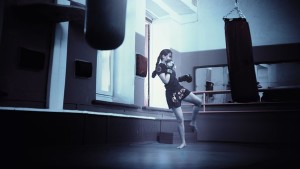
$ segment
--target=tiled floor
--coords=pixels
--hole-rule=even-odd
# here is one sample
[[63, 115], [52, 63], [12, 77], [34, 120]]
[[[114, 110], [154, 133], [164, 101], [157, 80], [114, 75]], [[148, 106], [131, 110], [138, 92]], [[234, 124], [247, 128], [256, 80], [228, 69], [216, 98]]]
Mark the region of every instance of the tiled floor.
[[144, 142], [131, 144], [76, 147], [58, 147], [30, 148], [25, 152], [24, 161], [18, 163], [19, 166], [31, 168], [84, 168], [129, 169], [175, 169], [179, 168], [190, 169], [270, 169], [278, 168], [287, 169], [293, 168], [300, 169], [300, 156], [297, 154], [299, 149], [291, 145], [284, 145], [280, 144], [276, 145], [239, 144], [227, 143], [200, 142], [188, 144], [184, 149], [176, 149], [176, 144], [163, 144], [156, 142]]

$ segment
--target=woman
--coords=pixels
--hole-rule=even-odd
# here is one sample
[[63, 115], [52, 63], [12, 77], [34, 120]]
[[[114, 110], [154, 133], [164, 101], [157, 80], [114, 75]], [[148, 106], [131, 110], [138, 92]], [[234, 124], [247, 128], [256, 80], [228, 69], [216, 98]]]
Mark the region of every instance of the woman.
[[179, 81], [176, 77], [176, 73], [174, 70], [175, 66], [173, 61], [172, 60], [172, 51], [168, 49], [163, 49], [160, 53], [157, 59], [156, 65], [156, 69], [153, 71], [152, 75], [153, 79], [157, 74], [161, 80], [165, 85], [166, 91], [166, 97], [167, 103], [169, 108], [172, 109], [176, 117], [178, 124], [178, 130], [181, 138], [181, 142], [182, 142], [177, 148], [181, 149], [185, 147], [186, 145], [185, 136], [184, 119], [182, 110], [181, 105], [181, 101], [183, 100], [194, 104], [192, 119], [190, 123], [190, 126], [197, 130], [196, 121], [196, 117], [200, 109], [201, 103], [201, 99], [187, 89], [180, 85]]

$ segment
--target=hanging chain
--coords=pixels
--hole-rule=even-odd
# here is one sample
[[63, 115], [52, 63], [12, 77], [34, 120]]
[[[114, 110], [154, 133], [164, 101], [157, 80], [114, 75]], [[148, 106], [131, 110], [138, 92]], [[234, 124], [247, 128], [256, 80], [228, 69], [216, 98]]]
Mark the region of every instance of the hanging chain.
[[238, 0], [235, 0], [235, 8], [237, 12], [237, 14], [238, 14], [240, 18], [245, 18], [244, 14], [243, 14], [238, 5], [239, 5]]
[[230, 15], [235, 11], [236, 11], [240, 18], [246, 18], [242, 12], [239, 8], [238, 6], [238, 2], [239, 1], [235, 0], [235, 7], [227, 14], [222, 18], [226, 18]]

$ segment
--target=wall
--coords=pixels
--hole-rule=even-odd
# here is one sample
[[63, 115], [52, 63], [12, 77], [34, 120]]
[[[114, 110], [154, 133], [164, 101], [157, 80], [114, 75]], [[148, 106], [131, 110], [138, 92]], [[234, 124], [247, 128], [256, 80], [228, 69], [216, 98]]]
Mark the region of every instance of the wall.
[[[160, 132], [177, 132], [177, 121], [168, 119], [156, 119], [156, 120], [137, 118], [107, 116], [93, 114], [68, 112], [69, 111], [59, 112], [52, 111], [50, 112], [41, 111], [13, 110], [0, 110], [1, 116], [0, 121], [1, 131], [3, 138], [1, 141], [4, 141], [10, 150], [18, 147], [23, 148], [17, 150], [30, 150], [30, 148], [39, 148], [53, 146], [67, 147], [110, 144], [119, 143], [119, 144], [149, 141], [157, 141], [157, 134]], [[282, 112], [274, 111], [239, 112], [207, 113], [200, 113], [197, 119], [198, 128], [197, 139], [199, 141], [232, 142], [249, 143], [280, 143], [284, 144], [295, 143], [299, 143], [299, 137], [297, 137], [297, 132], [299, 127], [299, 111], [284, 111], [284, 116]], [[186, 128], [187, 132], [191, 130], [188, 126], [188, 120]], [[185, 117], [186, 120], [191, 117]]]
[[[135, 83], [134, 94], [135, 92], [134, 99], [134, 104], [140, 106], [140, 107], [145, 106], [146, 97], [145, 94], [145, 90], [147, 90], [146, 85], [145, 87], [145, 82], [147, 79], [147, 77], [145, 77], [135, 76]], [[135, 40], [135, 49], [137, 54], [141, 54], [141, 55], [145, 56], [145, 36], [144, 36], [140, 34], [136, 33]], [[147, 72], [147, 76], [149, 76], [149, 72]], [[146, 65], [147, 67], [149, 66], [147, 65]]]
[[[68, 37], [67, 63], [66, 72], [65, 91], [64, 104], [68, 104], [89, 105], [91, 104], [92, 100], [94, 100], [96, 96], [96, 76], [97, 50], [89, 46], [85, 40], [84, 31], [84, 27], [83, 25], [70, 22], [69, 26]], [[81, 77], [75, 76], [75, 61], [76, 59], [90, 62], [92, 65], [92, 77], [88, 78]]]
[[[63, 105], [65, 86], [66, 75], [67, 55], [68, 38], [69, 22], [62, 22], [58, 21], [55, 25], [53, 44], [51, 45], [52, 51], [52, 56], [50, 62], [50, 66], [48, 76], [49, 81], [48, 85], [47, 108], [52, 109], [63, 109]], [[64, 5], [69, 6], [71, 2], [64, 0], [58, 0], [57, 3], [58, 5], [55, 7], [59, 7], [60, 5]], [[60, 8], [56, 9], [52, 9], [52, 11], [50, 7], [50, 10], [48, 9], [47, 13], [56, 12]], [[60, 16], [62, 15], [55, 14], [51, 16], [57, 17], [55, 16]], [[64, 10], [62, 11], [66, 10], [68, 9], [62, 9]]]
[[1, 38], [2, 32], [3, 22], [4, 8], [4, 1], [1, 1], [0, 4], [0, 12], [1, 10], [0, 15], [0, 46], [1, 44]]
[[[135, 32], [136, 30], [135, 37], [135, 52], [136, 54], [140, 54], [146, 57], [145, 48], [145, 17], [146, 1], [135, 1]], [[145, 99], [146, 101], [145, 91], [148, 88], [145, 88], [145, 80], [147, 80], [147, 77], [143, 77], [135, 76], [134, 93], [134, 104], [140, 106], [140, 107], [145, 106]], [[147, 72], [147, 75], [149, 75], [149, 72]], [[136, 62], [135, 65], [136, 67]]]
[[[20, 1], [5, 1], [0, 4], [5, 5], [4, 9], [3, 21], [1, 37], [0, 56], [1, 60], [0, 65], [0, 91], [4, 93], [4, 97], [1, 97], [0, 105], [5, 106], [37, 107], [41, 108], [45, 108], [46, 104], [48, 76], [49, 60], [51, 60], [51, 49], [54, 24], [46, 21], [46, 22], [35, 21], [30, 18], [23, 17], [24, 13], [18, 14], [18, 10], [12, 6]], [[29, 54], [27, 55], [22, 52], [21, 48], [29, 50], [36, 54]], [[21, 60], [21, 56], [24, 56], [24, 60]]]
[[[1, 72], [0, 77], [1, 81], [0, 85], [1, 89], [1, 106], [37, 107], [41, 108], [60, 109], [66, 108], [75, 109], [81, 106], [86, 108], [95, 106], [91, 103], [96, 97], [95, 87], [96, 85], [96, 60], [97, 50], [93, 49], [86, 44], [85, 40], [83, 23], [73, 22], [67, 22], [55, 24], [48, 21], [35, 23], [30, 21], [32, 16], [25, 18], [30, 20], [21, 19], [16, 16], [16, 12], [10, 7], [20, 1], [1, 1], [1, 10], [1, 49], [1, 64], [0, 68]], [[126, 26], [124, 42], [119, 48], [115, 49], [115, 56], [114, 96], [113, 101], [121, 103], [143, 105], [144, 96], [138, 93], [144, 93], [144, 80], [135, 76], [135, 54], [139, 53], [144, 55], [145, 49], [145, 34], [145, 16], [145, 2], [129, 0], [127, 6], [126, 15]], [[43, 69], [38, 71], [26, 70], [18, 68], [20, 53], [19, 47], [27, 48], [44, 54], [45, 58], [43, 65]], [[74, 62], [77, 58], [92, 63], [92, 78], [85, 78], [75, 77], [74, 72]], [[56, 35], [67, 38], [65, 42], [61, 39], [55, 39]], [[67, 1], [62, 0], [58, 2], [66, 3]], [[81, 1], [79, 3], [86, 3]]]
[[[298, 9], [299, 5], [299, 1], [295, 0], [286, 1], [276, 0], [244, 0], [239, 2], [239, 6], [248, 21], [252, 38], [253, 46], [257, 46], [274, 45], [290, 43], [300, 43], [300, 34], [298, 30], [300, 29], [300, 13]], [[181, 39], [182, 43], [177, 50], [181, 52], [202, 51], [220, 49], [226, 48], [225, 44], [224, 23], [223, 18], [228, 12], [234, 8], [234, 1], [226, 1], [212, 0], [208, 1], [204, 0], [199, 0], [198, 18], [197, 22], [192, 22], [188, 24], [182, 24], [181, 27]], [[239, 17], [238, 16], [235, 11], [227, 17], [231, 18]]]
[[296, 62], [298, 63], [280, 63], [275, 65], [269, 64], [268, 67], [268, 77], [270, 77], [269, 80], [268, 86], [273, 87], [293, 86], [300, 86], [300, 77], [298, 77], [300, 72], [300, 62]]

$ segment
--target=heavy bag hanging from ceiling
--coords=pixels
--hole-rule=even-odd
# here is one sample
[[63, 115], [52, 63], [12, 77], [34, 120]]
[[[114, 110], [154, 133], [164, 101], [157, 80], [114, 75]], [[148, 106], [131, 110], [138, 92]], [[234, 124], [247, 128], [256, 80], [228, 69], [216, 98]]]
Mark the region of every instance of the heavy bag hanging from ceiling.
[[238, 8], [236, 2], [236, 8], [234, 8], [239, 14], [240, 18], [231, 18], [231, 19], [224, 17], [223, 19], [225, 23], [225, 34], [226, 44], [227, 60], [229, 73], [229, 77], [232, 99], [233, 102], [255, 102], [259, 101], [259, 97], [256, 77], [253, 57], [251, 36], [250, 33], [249, 25], [247, 21], [244, 16]]
[[96, 49], [103, 50], [108, 50], [115, 49], [123, 43], [125, 35], [125, 28], [126, 12], [127, 0], [86, 0], [86, 8], [85, 31], [85, 36], [86, 40], [90, 46]]

